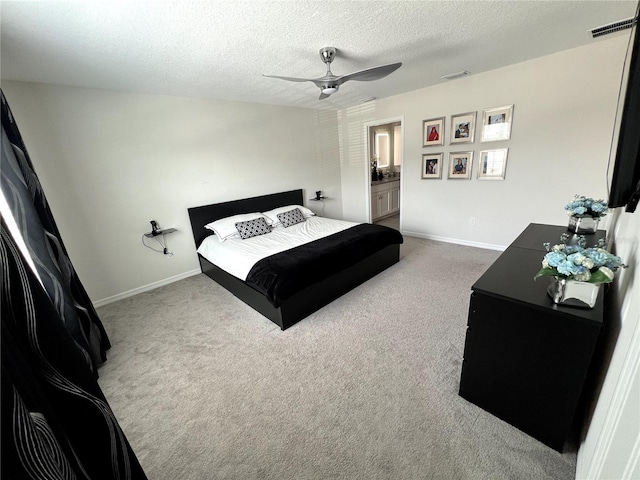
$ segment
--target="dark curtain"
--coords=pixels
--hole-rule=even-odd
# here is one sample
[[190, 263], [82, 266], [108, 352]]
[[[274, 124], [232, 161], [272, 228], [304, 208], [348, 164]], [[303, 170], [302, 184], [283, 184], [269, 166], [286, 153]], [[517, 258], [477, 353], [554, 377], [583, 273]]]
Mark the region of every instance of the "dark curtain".
[[2, 219], [0, 227], [1, 375], [1, 435], [2, 459], [0, 475], [2, 479], [147, 479], [82, 353], [60, 319], [58, 312], [35, 275], [22, 256]]
[[15, 219], [43, 285], [61, 320], [71, 335], [92, 371], [97, 375], [97, 367], [106, 360], [106, 352], [110, 347], [109, 339], [93, 306], [72, 265], [45, 196], [14, 118], [4, 95], [0, 89], [1, 101], [2, 133], [2, 153], [0, 169], [2, 191]]

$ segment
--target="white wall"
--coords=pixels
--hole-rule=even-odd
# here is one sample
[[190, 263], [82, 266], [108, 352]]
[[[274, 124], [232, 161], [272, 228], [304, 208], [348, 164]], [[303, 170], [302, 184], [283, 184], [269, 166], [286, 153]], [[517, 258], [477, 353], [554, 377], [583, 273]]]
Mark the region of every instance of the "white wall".
[[[593, 44], [481, 74], [473, 75], [436, 86], [372, 102], [341, 112], [343, 210], [345, 218], [361, 221], [367, 219], [365, 171], [366, 153], [362, 124], [379, 119], [404, 115], [404, 154], [403, 161], [401, 218], [403, 233], [494, 246], [506, 246], [531, 222], [565, 224], [567, 220], [563, 207], [575, 193], [606, 199], [606, 173], [619, 84], [628, 35], [618, 35]], [[472, 180], [447, 180], [445, 171], [442, 180], [421, 180], [422, 153], [444, 152], [448, 164], [448, 152], [473, 150], [475, 154]], [[514, 104], [512, 137], [509, 141], [481, 143], [479, 126], [484, 109]], [[509, 147], [509, 155], [505, 181], [478, 181], [476, 177], [479, 150]], [[472, 144], [448, 145], [451, 115], [477, 111], [476, 141]], [[443, 147], [422, 147], [422, 120], [446, 115], [446, 141]], [[469, 226], [469, 217], [476, 217], [476, 226]]]
[[[403, 117], [404, 159], [401, 183], [401, 220], [404, 233], [499, 248], [507, 244], [530, 222], [562, 224], [567, 221], [561, 206], [576, 192], [606, 198], [606, 168], [626, 35], [618, 35], [594, 44], [337, 112], [320, 111], [154, 95], [144, 95], [6, 81], [2, 83], [75, 264], [92, 299], [98, 302], [196, 271], [197, 265], [186, 211], [187, 207], [299, 187], [311, 192], [321, 188], [331, 200], [326, 201], [326, 215], [361, 221], [368, 220], [365, 123]], [[452, 114], [475, 111], [514, 103], [513, 131], [510, 141], [422, 148], [422, 119], [446, 115], [446, 135]], [[469, 180], [420, 180], [421, 153], [472, 150], [476, 153], [490, 147], [510, 149], [505, 182]], [[142, 247], [140, 239], [153, 218], [163, 227], [176, 227], [181, 231], [168, 237], [172, 260]], [[476, 226], [469, 226], [470, 216], [476, 217]]]
[[[200, 271], [186, 208], [217, 202], [299, 188], [303, 188], [309, 199], [316, 190], [323, 190], [327, 197], [325, 215], [341, 218], [341, 194], [335, 113], [261, 105], [154, 95], [145, 95], [27, 83], [2, 81], [2, 88], [12, 109], [74, 265], [92, 300], [98, 304]], [[141, 242], [142, 233], [150, 231], [151, 219], [158, 221], [162, 228], [175, 227], [180, 231], [167, 237], [173, 259], [144, 247]], [[309, 207], [318, 210], [319, 204], [311, 201]], [[152, 239], [149, 244], [159, 247]]]
[[611, 225], [615, 239], [615, 251], [629, 267], [620, 271], [612, 285], [610, 314], [607, 319], [607, 326], [614, 343], [610, 347], [610, 360], [589, 427], [578, 454], [577, 479], [615, 479], [628, 480], [640, 478], [640, 210], [633, 214], [625, 213], [622, 208], [616, 210]]

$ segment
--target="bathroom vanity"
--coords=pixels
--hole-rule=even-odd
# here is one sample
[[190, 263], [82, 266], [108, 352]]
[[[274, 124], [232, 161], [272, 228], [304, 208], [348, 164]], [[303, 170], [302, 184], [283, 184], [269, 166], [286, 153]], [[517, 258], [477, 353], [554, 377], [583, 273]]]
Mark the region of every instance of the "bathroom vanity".
[[400, 179], [397, 177], [386, 177], [380, 181], [371, 181], [371, 218], [372, 222], [379, 219], [399, 212], [400, 208]]

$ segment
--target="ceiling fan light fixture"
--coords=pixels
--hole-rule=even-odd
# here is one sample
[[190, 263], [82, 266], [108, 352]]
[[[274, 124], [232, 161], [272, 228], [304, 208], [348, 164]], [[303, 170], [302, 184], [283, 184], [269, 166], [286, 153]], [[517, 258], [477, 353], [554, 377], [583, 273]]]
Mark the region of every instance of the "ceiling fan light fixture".
[[338, 90], [338, 86], [336, 85], [327, 85], [322, 88], [322, 93], [328, 95], [330, 95], [334, 93]]

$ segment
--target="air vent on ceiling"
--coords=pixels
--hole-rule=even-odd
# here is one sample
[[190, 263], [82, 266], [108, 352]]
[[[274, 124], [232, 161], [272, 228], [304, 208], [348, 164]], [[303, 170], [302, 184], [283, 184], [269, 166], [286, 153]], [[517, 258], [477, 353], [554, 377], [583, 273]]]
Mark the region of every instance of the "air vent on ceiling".
[[634, 17], [629, 19], [623, 20], [606, 25], [592, 29], [590, 31], [593, 38], [597, 38], [597, 37], [631, 28], [635, 21]]
[[441, 78], [445, 79], [450, 80], [468, 75], [470, 74], [470, 72], [465, 70], [463, 71], [457, 72], [441, 76]]

